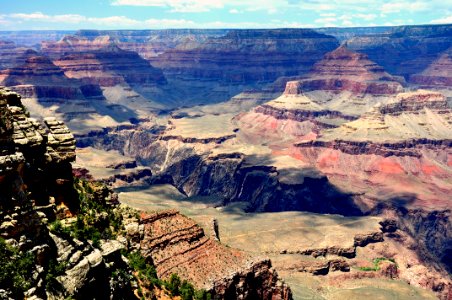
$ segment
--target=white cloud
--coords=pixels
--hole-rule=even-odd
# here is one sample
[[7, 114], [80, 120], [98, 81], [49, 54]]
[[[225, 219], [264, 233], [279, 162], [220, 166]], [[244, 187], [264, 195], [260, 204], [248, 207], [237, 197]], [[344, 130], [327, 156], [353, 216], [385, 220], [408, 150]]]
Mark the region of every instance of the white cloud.
[[239, 14], [244, 12], [237, 10], [239, 9], [231, 9], [230, 8], [229, 13], [234, 14]]
[[349, 20], [343, 20], [342, 22], [342, 26], [349, 27], [355, 26], [354, 25], [354, 23]]
[[44, 22], [53, 23], [76, 24], [85, 24], [106, 25], [127, 26], [138, 25], [142, 22], [123, 16], [114, 16], [101, 18], [87, 17], [80, 15], [75, 14], [57, 15], [47, 15], [40, 12], [36, 12], [28, 14], [22, 13], [18, 13], [7, 15], [2, 16], [14, 20], [18, 20], [22, 22]]
[[396, 1], [392, 2], [386, 3], [381, 6], [381, 12], [384, 13], [398, 13], [402, 11], [415, 12], [428, 10], [433, 4], [430, 3], [426, 1], [418, 1], [414, 2], [402, 1], [396, 2], [398, 1]]
[[360, 19], [362, 19], [366, 21], [371, 21], [377, 18], [377, 15], [375, 14], [354, 14], [353, 17]]
[[439, 19], [435, 19], [430, 22], [432, 24], [452, 24], [452, 15], [450, 15]]
[[327, 17], [325, 18], [320, 18], [314, 21], [315, 23], [324, 24], [332, 24], [338, 20], [334, 17]]
[[182, 28], [195, 27], [196, 23], [190, 20], [180, 19], [149, 19], [145, 21], [144, 22], [145, 25], [151, 28]]
[[111, 5], [120, 6], [140, 6], [163, 7], [170, 7], [172, 12], [206, 12], [212, 9], [219, 9], [224, 7], [223, 0], [115, 0]]
[[86, 20], [86, 18], [82, 16], [73, 14], [56, 15], [50, 16], [52, 15], [46, 15], [40, 12], [35, 12], [33, 13], [28, 14], [20, 13], [12, 14], [8, 15], [10, 18], [17, 19], [24, 21], [38, 21], [55, 22], [72, 23], [76, 24]]
[[115, 16], [99, 18], [89, 17], [78, 15], [47, 15], [40, 12], [36, 12], [28, 14], [21, 13], [0, 15], [0, 24], [14, 24], [31, 22], [35, 28], [49, 28], [48, 23], [54, 23], [74, 25], [77, 28], [85, 28], [95, 25], [102, 28], [138, 29], [147, 28], [157, 29], [168, 28], [266, 28], [313, 27], [313, 24], [304, 24], [296, 22], [291, 22], [276, 20], [264, 23], [254, 22], [223, 22], [219, 21], [213, 22], [196, 22], [192, 20], [180, 19], [155, 19], [139, 20], [133, 19], [123, 16]]
[[278, 13], [283, 8], [291, 6], [287, 0], [279, 0], [275, 1], [271, 0], [260, 0], [262, 1], [254, 0], [114, 0], [110, 3], [115, 6], [139, 6], [162, 7], [169, 8], [171, 12], [205, 12], [217, 9], [229, 8], [231, 13], [244, 10], [249, 11], [265, 11], [270, 14]]

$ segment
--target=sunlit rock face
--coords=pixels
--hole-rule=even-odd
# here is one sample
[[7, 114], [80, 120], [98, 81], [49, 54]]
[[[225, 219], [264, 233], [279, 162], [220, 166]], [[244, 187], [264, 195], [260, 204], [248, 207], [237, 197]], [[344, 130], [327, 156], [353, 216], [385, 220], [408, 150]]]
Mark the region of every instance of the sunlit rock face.
[[[312, 161], [323, 172], [339, 179], [345, 176], [350, 180], [364, 186], [368, 185], [372, 187], [368, 194], [370, 198], [378, 198], [376, 191], [380, 190], [380, 197], [389, 199], [392, 195], [411, 193], [414, 197], [410, 205], [432, 209], [436, 207], [446, 208], [450, 205], [447, 190], [451, 188], [450, 183], [451, 173], [451, 154], [452, 111], [448, 106], [445, 98], [440, 92], [420, 91], [399, 94], [393, 101], [376, 107], [356, 120], [345, 123], [338, 127], [324, 132], [316, 141], [297, 144], [301, 155], [307, 161]], [[378, 186], [385, 187], [384, 189], [377, 188]]]

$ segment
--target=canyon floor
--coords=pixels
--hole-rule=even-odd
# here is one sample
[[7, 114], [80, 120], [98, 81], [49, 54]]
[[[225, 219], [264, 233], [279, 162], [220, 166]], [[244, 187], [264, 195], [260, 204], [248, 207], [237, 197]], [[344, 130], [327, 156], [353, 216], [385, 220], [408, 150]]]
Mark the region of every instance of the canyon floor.
[[[381, 217], [345, 217], [337, 215], [324, 215], [300, 212], [254, 213], [244, 213], [240, 202], [224, 207], [215, 207], [217, 199], [206, 197], [186, 197], [171, 185], [156, 185], [148, 188], [118, 189], [120, 202], [138, 209], [151, 211], [175, 208], [195, 220], [209, 233], [212, 229], [209, 225], [212, 218], [218, 220], [220, 241], [226, 245], [243, 250], [255, 256], [262, 256], [271, 258], [273, 265], [286, 283], [291, 287], [295, 299], [362, 299], [368, 297], [375, 299], [436, 299], [435, 293], [410, 285], [402, 280], [394, 280], [382, 277], [372, 278], [353, 276], [364, 272], [359, 270], [359, 266], [371, 266], [373, 259], [378, 258], [376, 253], [367, 253], [362, 249], [358, 249], [356, 258], [346, 259], [351, 265], [350, 272], [335, 271], [325, 275], [317, 275], [307, 272], [300, 272], [293, 266], [305, 261], [323, 263], [338, 256], [315, 258], [311, 256], [295, 253], [307, 249], [327, 247], [349, 248], [353, 246], [355, 235], [379, 232]], [[340, 280], [344, 273], [351, 277], [346, 280]], [[377, 273], [377, 271], [365, 271], [371, 273]]]

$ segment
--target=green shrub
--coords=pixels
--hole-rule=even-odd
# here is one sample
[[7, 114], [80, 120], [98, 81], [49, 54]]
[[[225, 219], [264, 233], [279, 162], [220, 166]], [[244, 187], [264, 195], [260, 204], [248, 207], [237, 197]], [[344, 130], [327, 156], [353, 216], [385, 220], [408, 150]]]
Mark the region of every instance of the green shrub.
[[126, 254], [127, 259], [128, 257], [130, 267], [137, 272], [140, 279], [148, 281], [150, 287], [156, 286], [159, 287], [163, 284], [158, 278], [157, 273], [153, 265], [147, 263], [144, 257], [137, 251], [129, 253]]
[[203, 289], [199, 290], [197, 290], [195, 291], [193, 299], [198, 300], [211, 300], [212, 298], [211, 294], [205, 290]]
[[46, 290], [55, 292], [57, 291], [61, 291], [62, 287], [60, 282], [57, 279], [58, 276], [63, 275], [65, 271], [67, 266], [67, 262], [59, 262], [59, 263], [55, 260], [50, 260], [49, 264], [48, 265], [47, 272], [45, 278], [46, 286]]
[[4, 239], [0, 237], [0, 287], [9, 289], [17, 299], [22, 297], [24, 292], [31, 287], [31, 279], [32, 273], [35, 263], [35, 259], [33, 254], [29, 252], [21, 252], [16, 248], [7, 245]]
[[172, 274], [170, 277], [170, 279], [164, 283], [164, 284], [166, 288], [171, 294], [172, 296], [176, 296], [180, 295], [180, 291], [179, 289], [181, 285], [181, 281], [178, 275], [176, 274]]
[[373, 261], [373, 266], [371, 267], [359, 267], [359, 270], [364, 271], [376, 271], [380, 270], [380, 265], [379, 267], [380, 262], [385, 261], [389, 261], [393, 263], [397, 266], [397, 265], [394, 259], [390, 258], [381, 257], [379, 258], [375, 258]]

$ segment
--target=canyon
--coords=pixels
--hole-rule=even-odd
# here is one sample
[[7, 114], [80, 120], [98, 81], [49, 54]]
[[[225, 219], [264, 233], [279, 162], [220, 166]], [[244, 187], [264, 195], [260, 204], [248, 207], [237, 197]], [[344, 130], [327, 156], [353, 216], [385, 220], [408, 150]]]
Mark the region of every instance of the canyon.
[[[360, 299], [378, 293], [384, 299], [449, 299], [452, 294], [451, 262], [452, 116], [451, 62], [450, 57], [452, 27], [448, 24], [372, 28], [165, 30], [83, 30], [61, 34], [35, 33], [38, 41], [24, 42], [26, 34], [3, 32], [0, 36], [0, 84], [22, 95], [22, 101], [32, 117], [30, 126], [38, 126], [35, 120], [44, 118], [56, 141], [62, 142], [76, 176], [108, 185], [117, 192], [120, 202], [146, 213], [125, 219], [128, 239], [143, 256], [154, 264], [159, 277], [168, 278], [173, 273], [222, 299], [304, 299]], [[26, 133], [30, 140], [40, 139], [33, 134]], [[71, 130], [74, 139], [65, 139]]]

